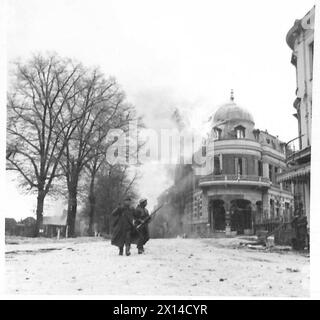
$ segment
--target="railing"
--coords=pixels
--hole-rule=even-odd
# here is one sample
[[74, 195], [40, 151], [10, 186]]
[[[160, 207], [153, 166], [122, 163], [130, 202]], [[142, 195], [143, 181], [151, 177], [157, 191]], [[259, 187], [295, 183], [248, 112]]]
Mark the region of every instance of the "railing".
[[281, 216], [277, 217], [270, 218], [264, 216], [258, 215], [255, 216], [255, 218], [254, 223], [258, 225], [261, 224], [272, 224], [287, 223], [291, 222], [292, 218], [292, 214], [289, 212], [283, 212]]
[[262, 177], [254, 175], [214, 175], [210, 174], [212, 175], [208, 175], [200, 179], [200, 182], [219, 181], [244, 181], [255, 182], [270, 183], [270, 182], [269, 178]]
[[302, 158], [309, 156], [310, 156], [311, 152], [311, 147], [309, 146], [303, 149], [299, 149], [295, 151], [289, 152], [286, 155], [286, 161], [287, 163], [291, 163], [297, 161], [298, 161]]
[[286, 143], [285, 147], [286, 161], [289, 162], [294, 162], [295, 160], [299, 160], [300, 157], [308, 156], [310, 154], [311, 146], [302, 147], [302, 137], [305, 135], [303, 134], [291, 140], [287, 143]]
[[276, 229], [281, 225], [288, 226], [290, 227], [291, 225], [291, 219], [267, 219], [269, 220], [255, 222], [254, 227], [255, 230], [267, 230], [268, 232], [272, 232]]

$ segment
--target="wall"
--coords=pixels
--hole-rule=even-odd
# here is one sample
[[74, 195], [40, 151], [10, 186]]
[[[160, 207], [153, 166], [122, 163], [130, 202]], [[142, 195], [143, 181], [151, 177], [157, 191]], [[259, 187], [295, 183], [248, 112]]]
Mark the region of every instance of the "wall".
[[299, 126], [301, 129], [301, 133], [304, 137], [301, 137], [301, 148], [303, 149], [311, 145], [311, 125], [312, 109], [311, 111], [312, 103], [312, 77], [313, 55], [310, 46], [314, 39], [314, 9], [312, 9], [301, 21], [302, 30], [295, 40], [293, 50], [294, 59], [296, 67], [297, 83], [297, 90], [296, 94], [297, 98], [301, 99], [298, 111], [298, 116]]

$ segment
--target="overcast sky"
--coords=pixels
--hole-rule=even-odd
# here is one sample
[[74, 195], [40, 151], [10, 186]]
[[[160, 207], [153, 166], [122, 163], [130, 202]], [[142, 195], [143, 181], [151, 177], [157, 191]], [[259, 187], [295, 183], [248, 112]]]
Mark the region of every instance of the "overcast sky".
[[[255, 0], [193, 1], [159, 1], [61, 0], [9, 0], [7, 4], [8, 27], [7, 32], [7, 59], [26, 58], [34, 51], [54, 51], [61, 55], [74, 58], [89, 66], [99, 66], [106, 74], [115, 76], [127, 94], [128, 98], [145, 117], [147, 126], [159, 128], [164, 125], [173, 107], [178, 106], [188, 118], [192, 127], [200, 131], [204, 122], [218, 106], [229, 99], [230, 89], [234, 89], [236, 103], [248, 109], [253, 115], [257, 127], [268, 131], [286, 142], [297, 136], [297, 123], [293, 116], [294, 110], [292, 104], [295, 98], [296, 81], [294, 67], [290, 64], [291, 52], [285, 41], [286, 34], [296, 19], [302, 18], [314, 4], [314, 0], [277, 0], [259, 1]], [[170, 183], [165, 175], [158, 174], [161, 168], [157, 166], [148, 166], [140, 183], [140, 192], [154, 203], [159, 192]], [[17, 217], [30, 215], [36, 199], [19, 195], [14, 184], [8, 182], [8, 200], [15, 204], [7, 215]]]

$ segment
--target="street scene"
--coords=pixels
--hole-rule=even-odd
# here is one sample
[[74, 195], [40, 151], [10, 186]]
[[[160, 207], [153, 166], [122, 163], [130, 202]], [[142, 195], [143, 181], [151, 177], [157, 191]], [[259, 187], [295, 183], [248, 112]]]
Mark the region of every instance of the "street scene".
[[314, 57], [320, 57], [315, 45], [316, 9], [314, 1], [258, 1], [251, 0], [197, 1], [60, 0], [57, 7], [49, 0], [18, 0], [7, 3], [7, 45], [6, 192], [4, 204], [5, 241], [5, 294], [18, 297], [29, 295], [177, 296], [310, 298], [310, 240], [313, 190], [311, 186], [312, 118], [314, 83]]

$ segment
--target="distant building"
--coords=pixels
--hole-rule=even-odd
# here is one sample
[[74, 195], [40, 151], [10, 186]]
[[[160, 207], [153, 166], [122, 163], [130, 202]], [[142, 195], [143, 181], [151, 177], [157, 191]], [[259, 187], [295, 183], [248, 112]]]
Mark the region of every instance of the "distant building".
[[296, 98], [293, 104], [295, 111], [294, 115], [298, 121], [298, 135], [292, 142], [296, 140], [299, 142], [299, 147], [293, 152], [287, 152], [286, 162], [289, 168], [278, 175], [277, 180], [280, 183], [292, 183], [294, 187], [295, 215], [306, 216], [309, 224], [310, 222], [310, 170], [311, 148], [312, 101], [313, 69], [314, 43], [314, 29], [315, 9], [314, 7], [300, 20], [296, 20], [293, 26], [289, 31], [286, 38], [287, 43], [292, 51], [291, 63], [296, 67], [296, 79], [297, 85], [296, 94]]
[[62, 237], [66, 237], [68, 236], [67, 231], [67, 210], [64, 210], [62, 215], [58, 216], [44, 216], [43, 219], [43, 225], [41, 229], [41, 235], [45, 236], [46, 237], [55, 237], [59, 238]]
[[12, 218], [5, 218], [5, 235], [7, 235], [14, 236], [16, 232], [16, 228], [17, 224], [16, 220]]
[[16, 224], [15, 233], [16, 236], [29, 237], [33, 237], [35, 236], [36, 226], [36, 219], [35, 219], [32, 217], [27, 217], [26, 219], [22, 220]]
[[[174, 185], [159, 198], [159, 203], [165, 199], [166, 206], [171, 208], [181, 225], [180, 234], [198, 234], [202, 235], [215, 234], [252, 234], [258, 229], [272, 230], [282, 222], [291, 220], [293, 212], [293, 197], [291, 183], [280, 183], [276, 181], [276, 175], [286, 169], [285, 154], [285, 144], [276, 137], [263, 130], [256, 129], [252, 115], [246, 110], [235, 103], [232, 93], [230, 101], [219, 108], [214, 115], [212, 123], [212, 129], [207, 141], [206, 153], [207, 167], [207, 173], [198, 176], [191, 166], [177, 166]], [[172, 223], [169, 218], [169, 228]]]

